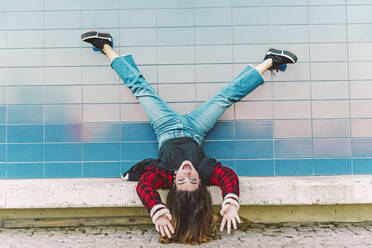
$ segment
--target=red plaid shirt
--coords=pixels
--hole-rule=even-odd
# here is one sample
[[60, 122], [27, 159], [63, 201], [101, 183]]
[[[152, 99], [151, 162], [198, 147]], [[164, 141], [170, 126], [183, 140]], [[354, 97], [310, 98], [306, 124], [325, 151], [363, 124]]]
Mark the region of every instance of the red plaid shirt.
[[[174, 172], [155, 167], [148, 167], [146, 171], [141, 177], [137, 185], [137, 193], [143, 204], [146, 209], [150, 212], [153, 207], [158, 204], [163, 204], [157, 189], [161, 188], [166, 189], [172, 188], [174, 183]], [[237, 176], [235, 172], [231, 169], [227, 167], [222, 166], [221, 164], [217, 164], [212, 170], [212, 174], [208, 183], [208, 185], [215, 185], [219, 186], [222, 192], [223, 199], [228, 194], [234, 194], [239, 196], [239, 181]]]

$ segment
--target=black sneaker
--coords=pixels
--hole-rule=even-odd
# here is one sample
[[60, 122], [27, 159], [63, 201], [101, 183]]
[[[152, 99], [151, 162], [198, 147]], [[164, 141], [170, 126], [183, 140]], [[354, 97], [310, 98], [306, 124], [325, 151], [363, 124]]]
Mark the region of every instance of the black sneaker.
[[88, 43], [92, 44], [95, 51], [101, 51], [103, 48], [104, 44], [108, 44], [109, 46], [113, 47], [113, 40], [112, 36], [108, 33], [103, 33], [95, 31], [88, 31], [90, 32], [83, 33], [81, 36], [81, 40]]
[[264, 56], [264, 60], [270, 58], [273, 60], [273, 64], [271, 68], [268, 69], [271, 71], [276, 70], [278, 73], [278, 70], [285, 71], [286, 67], [286, 64], [292, 63], [292, 64], [297, 62], [297, 56], [293, 53], [289, 51], [284, 50], [280, 50], [271, 48], [271, 49], [268, 50], [265, 57]]

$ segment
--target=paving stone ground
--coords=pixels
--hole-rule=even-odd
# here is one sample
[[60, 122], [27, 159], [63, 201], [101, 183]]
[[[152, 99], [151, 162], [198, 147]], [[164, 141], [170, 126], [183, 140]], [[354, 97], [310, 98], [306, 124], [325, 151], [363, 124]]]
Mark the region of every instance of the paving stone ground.
[[309, 223], [259, 224], [253, 224], [241, 226], [239, 230], [230, 235], [223, 233], [219, 233], [218, 239], [209, 243], [198, 246], [189, 246], [177, 244], [171, 244], [165, 245], [158, 242], [158, 235], [152, 226], [113, 226], [91, 227], [55, 228], [0, 229], [0, 247], [3, 248], [71, 248], [113, 248], [120, 247], [141, 248], [139, 247], [147, 248], [164, 247], [168, 248], [179, 247], [222, 247], [226, 248], [235, 247], [281, 248], [296, 247], [321, 247], [334, 248], [343, 247], [347, 248], [372, 247], [372, 223], [335, 223], [331, 224]]

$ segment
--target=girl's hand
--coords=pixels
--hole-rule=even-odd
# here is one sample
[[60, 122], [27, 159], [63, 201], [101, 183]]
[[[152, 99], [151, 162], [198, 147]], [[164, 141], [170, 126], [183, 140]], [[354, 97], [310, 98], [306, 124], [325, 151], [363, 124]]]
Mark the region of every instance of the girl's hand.
[[235, 230], [237, 229], [237, 222], [240, 223], [241, 223], [241, 221], [238, 215], [238, 211], [236, 206], [231, 204], [227, 204], [221, 209], [220, 213], [223, 218], [221, 223], [220, 230], [222, 232], [227, 221], [227, 233], [230, 234], [231, 232], [231, 225], [232, 223]]
[[170, 222], [172, 218], [170, 214], [168, 213], [167, 213], [160, 216], [154, 221], [157, 232], [158, 230], [164, 238], [166, 234], [169, 237], [167, 238], [171, 238], [171, 232], [173, 235], [174, 231], [173, 227], [171, 223], [172, 222]]

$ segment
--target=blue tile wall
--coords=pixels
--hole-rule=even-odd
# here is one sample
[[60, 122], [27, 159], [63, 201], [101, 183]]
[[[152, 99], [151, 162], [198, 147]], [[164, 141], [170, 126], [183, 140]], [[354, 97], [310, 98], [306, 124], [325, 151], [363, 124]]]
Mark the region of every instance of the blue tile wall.
[[372, 169], [372, 159], [370, 158], [368, 159], [353, 159], [353, 170], [354, 174], [370, 174]]
[[131, 167], [132, 166], [138, 162], [140, 161], [132, 161], [130, 162], [121, 162], [120, 167], [120, 175], [121, 175], [130, 169]]
[[313, 152], [312, 151], [313, 142], [310, 140], [292, 140], [284, 139], [282, 140], [276, 140], [275, 143], [275, 156], [279, 158], [293, 158], [300, 157], [298, 158], [308, 157], [312, 157]]
[[4, 105], [0, 105], [0, 124], [5, 124], [6, 122], [6, 106]]
[[372, 139], [365, 138], [367, 139], [356, 139], [352, 140], [351, 144], [352, 152], [353, 156], [358, 157], [370, 157], [372, 152]]
[[7, 130], [7, 142], [10, 143], [42, 143], [43, 141], [43, 126], [41, 125], [8, 125]]
[[287, 71], [274, 76], [269, 73], [264, 74], [265, 84], [232, 106], [208, 134], [203, 145], [206, 154], [233, 169], [241, 176], [302, 176], [356, 174], [372, 174], [372, 99], [371, 72], [372, 34], [371, 1], [334, 0], [254, 0], [250, 1], [236, 0], [143, 0], [139, 1], [125, 0], [80, 0], [72, 1], [21, 0], [0, 2], [0, 178], [41, 178], [118, 177], [132, 165], [145, 158], [158, 156], [158, 148], [153, 130], [140, 106], [110, 67], [106, 58], [98, 53], [93, 53], [88, 45], [80, 41], [81, 32], [96, 29], [113, 33], [115, 48], [119, 54], [131, 53], [145, 77], [171, 108], [183, 114], [189, 112], [213, 95], [249, 64], [259, 64], [269, 46], [293, 50], [299, 57], [297, 65], [289, 65]]
[[5, 143], [6, 141], [6, 126], [4, 125], [0, 125], [0, 143]]
[[43, 162], [44, 160], [44, 144], [7, 144], [7, 162]]
[[46, 125], [45, 128], [45, 141], [48, 142], [77, 142], [81, 141], [81, 129], [82, 129], [80, 124], [65, 124], [61, 125]]
[[156, 142], [150, 142], [142, 143], [144, 142], [139, 143], [139, 142], [134, 143], [126, 142], [121, 144], [121, 150], [122, 160], [142, 160], [145, 158], [157, 158], [158, 156], [158, 147]]
[[231, 159], [235, 158], [234, 153], [234, 142], [232, 141], [205, 141], [203, 144], [203, 148], [207, 156], [210, 157], [218, 159]]
[[233, 140], [235, 137], [234, 130], [235, 132], [234, 122], [228, 121], [224, 121], [226, 122], [218, 122], [213, 129], [209, 132], [205, 138], [205, 140]]
[[235, 150], [236, 156], [234, 156], [238, 159], [242, 159], [263, 158], [273, 158], [273, 142], [270, 140], [257, 140], [253, 141], [236, 141], [235, 144]]
[[83, 176], [86, 177], [94, 178], [105, 177], [118, 177], [119, 174], [120, 176], [120, 162], [106, 162], [102, 163], [83, 163]]
[[6, 145], [4, 144], [0, 144], [0, 163], [5, 162], [6, 160]]
[[245, 176], [274, 176], [274, 161], [272, 160], [237, 160], [236, 163], [236, 171], [238, 175]]
[[1, 163], [0, 164], [0, 179], [5, 179], [6, 177], [5, 172], [6, 174], [6, 165]]
[[236, 138], [239, 139], [272, 139], [273, 135], [273, 122], [270, 120], [238, 120], [235, 122]]
[[10, 179], [31, 178], [43, 178], [44, 176], [44, 164], [42, 163], [8, 163], [6, 167], [6, 177]]
[[34, 105], [10, 105], [8, 106], [7, 115], [7, 124], [43, 124], [43, 108], [42, 106]]
[[308, 160], [302, 159], [294, 160], [276, 160], [275, 165], [275, 175], [278, 176], [309, 176], [313, 175], [313, 163], [312, 159], [306, 159]]
[[45, 166], [45, 178], [79, 178], [83, 176], [82, 173], [82, 163], [46, 163]]
[[314, 171], [314, 175], [340, 175], [351, 174], [352, 172], [351, 160], [349, 159], [314, 159], [313, 162]]
[[86, 161], [119, 161], [120, 159], [120, 143], [85, 143], [83, 146], [83, 160]]
[[45, 161], [49, 162], [68, 161], [82, 161], [83, 159], [83, 144], [77, 143], [57, 143], [53, 144], [46, 144], [45, 147]]
[[152, 126], [148, 123], [123, 123], [121, 126], [121, 131], [122, 133], [121, 138], [122, 136], [121, 141], [152, 141], [156, 140], [156, 136], [154, 133]]
[[222, 165], [232, 169], [235, 171], [236, 169], [236, 160], [228, 160], [221, 159], [217, 160], [217, 162], [222, 164]]

